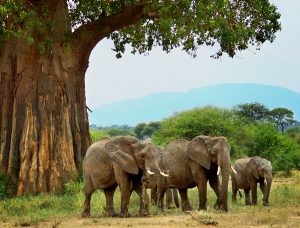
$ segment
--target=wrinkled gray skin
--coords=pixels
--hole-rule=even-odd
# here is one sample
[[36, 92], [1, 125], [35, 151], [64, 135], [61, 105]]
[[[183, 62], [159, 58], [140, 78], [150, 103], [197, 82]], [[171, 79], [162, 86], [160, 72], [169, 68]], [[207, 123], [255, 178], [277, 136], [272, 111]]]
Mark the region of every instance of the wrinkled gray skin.
[[[151, 203], [155, 205], [157, 205], [158, 196], [157, 191], [157, 183], [159, 175], [159, 174], [150, 175], [147, 173], [145, 173], [142, 180], [145, 187], [151, 189]], [[179, 205], [178, 192], [176, 188], [172, 189], [168, 188], [166, 191], [166, 205], [168, 209], [174, 208], [174, 203], [177, 208], [181, 205]], [[157, 157], [159, 166], [161, 170], [165, 170], [164, 169], [162, 162], [162, 158], [161, 154], [162, 152], [162, 148], [158, 146], [156, 146], [158, 152]]]
[[[148, 196], [145, 189], [142, 184], [141, 179], [144, 171], [149, 170], [155, 173], [159, 173], [160, 171], [157, 160], [157, 150], [151, 140], [140, 141], [136, 138], [131, 136], [119, 136], [121, 137], [110, 138], [106, 138], [98, 141], [91, 145], [88, 149], [83, 162], [83, 177], [85, 198], [83, 215], [81, 216], [86, 217], [90, 216], [90, 202], [91, 196], [95, 190], [100, 189], [104, 191], [106, 199], [106, 211], [108, 216], [112, 216], [129, 217], [128, 208], [129, 201], [132, 190], [136, 191], [140, 198], [140, 215], [149, 215], [148, 202]], [[114, 193], [117, 186], [119, 186], [121, 194], [121, 210], [120, 214], [117, 214], [114, 209], [113, 202]]]
[[[245, 204], [248, 205], [252, 204], [253, 205], [257, 205], [257, 183], [260, 183], [260, 188], [263, 194], [263, 205], [268, 207], [269, 203], [269, 197], [272, 181], [272, 166], [270, 162], [266, 159], [257, 156], [255, 157], [246, 157], [238, 159], [233, 166], [237, 173], [231, 173], [232, 177], [232, 198], [233, 202], [236, 202], [236, 194], [239, 189], [244, 189], [245, 195]], [[249, 193], [251, 189], [252, 201], [250, 199], [250, 195]]]
[[[169, 143], [164, 150], [162, 154], [162, 159], [165, 170], [169, 177], [165, 177], [159, 176], [158, 185], [158, 197], [159, 205], [163, 210], [163, 200], [164, 194], [167, 188], [178, 188], [181, 198], [183, 212], [192, 209], [189, 201], [187, 193], [188, 188], [198, 187], [199, 203], [199, 209], [206, 210], [207, 190], [207, 181], [209, 181], [211, 187], [214, 191], [217, 197], [217, 201], [215, 205], [216, 209], [228, 210], [227, 198], [230, 163], [230, 147], [225, 137], [219, 137], [197, 136], [191, 142], [183, 139], [176, 140]], [[218, 167], [219, 165], [222, 173], [222, 185], [220, 185], [217, 174]]]

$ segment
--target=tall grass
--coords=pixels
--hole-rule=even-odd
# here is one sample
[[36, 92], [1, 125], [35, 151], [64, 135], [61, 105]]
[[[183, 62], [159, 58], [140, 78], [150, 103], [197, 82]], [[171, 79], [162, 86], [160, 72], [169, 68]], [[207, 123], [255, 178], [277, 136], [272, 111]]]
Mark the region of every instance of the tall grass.
[[[45, 221], [73, 217], [80, 218], [82, 213], [84, 198], [82, 183], [70, 183], [65, 186], [65, 192], [61, 194], [47, 194], [45, 193], [36, 195], [20, 196], [8, 199], [4, 199], [0, 201], [0, 228], [2, 223], [8, 223], [12, 225], [21, 226], [35, 225]], [[242, 219], [240, 225], [244, 224], [243, 222], [248, 221], [247, 225], [285, 224], [290, 216], [300, 216], [300, 212], [299, 208], [300, 202], [300, 172], [294, 172], [292, 176], [288, 178], [281, 177], [277, 179], [275, 176], [270, 196], [270, 207], [265, 207], [261, 206], [262, 202], [262, 195], [258, 189], [258, 206], [244, 206], [244, 197], [238, 200], [237, 204], [232, 205], [231, 200], [231, 188], [229, 185], [229, 190], [228, 199], [230, 211], [227, 213], [222, 213], [213, 209], [216, 198], [214, 193], [208, 185], [207, 213], [209, 218], [212, 216], [217, 218], [220, 221], [224, 221], [231, 216], [244, 216], [246, 220]], [[105, 210], [105, 197], [102, 191], [98, 190], [92, 195], [91, 206], [91, 213], [93, 219], [106, 217]], [[154, 205], [150, 205], [150, 212], [152, 216], [180, 215], [182, 213], [180, 208], [176, 209], [166, 210], [162, 212]], [[139, 206], [139, 198], [134, 192], [130, 200], [129, 212], [133, 214], [138, 214]], [[189, 190], [189, 197], [193, 208], [198, 209], [198, 193], [196, 188]], [[120, 211], [120, 194], [118, 189], [115, 194], [114, 202], [116, 211]], [[251, 220], [248, 219], [251, 214]]]

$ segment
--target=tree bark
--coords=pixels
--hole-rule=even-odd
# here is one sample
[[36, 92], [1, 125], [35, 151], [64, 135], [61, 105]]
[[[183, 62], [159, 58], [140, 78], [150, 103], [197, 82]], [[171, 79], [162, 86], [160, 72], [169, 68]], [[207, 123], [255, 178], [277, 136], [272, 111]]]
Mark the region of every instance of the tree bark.
[[[80, 53], [73, 47], [64, 43], [65, 33], [71, 30], [67, 20], [64, 1], [57, 1], [49, 16], [53, 17], [53, 25], [55, 29], [49, 33], [54, 43], [41, 54], [36, 45], [28, 45], [24, 40], [12, 38], [8, 39], [0, 50], [0, 171], [9, 176], [9, 188], [12, 194], [36, 193], [41, 192], [62, 191], [65, 183], [78, 177], [84, 154], [91, 142], [89, 134], [88, 119], [86, 107], [84, 74], [88, 66], [88, 60], [81, 62]], [[38, 42], [39, 37], [36, 33], [35, 37]]]
[[[81, 26], [73, 32], [69, 21], [67, 1], [63, 0], [48, 1], [34, 2], [35, 10], [43, 16], [43, 4], [47, 4], [48, 12], [47, 17], [52, 23], [52, 27], [42, 32], [34, 30], [32, 36], [36, 42], [44, 42], [46, 36], [51, 38], [52, 44], [46, 47], [42, 53], [38, 50], [37, 45], [28, 45], [24, 39], [8, 38], [0, 50], [0, 171], [9, 176], [9, 187], [12, 194], [17, 194], [45, 192], [61, 192], [65, 183], [78, 177], [86, 150], [91, 142], [88, 123], [88, 117], [86, 109], [85, 86], [85, 73], [88, 66], [88, 60], [91, 52], [97, 43], [112, 32], [135, 23], [145, 16], [143, 12], [144, 6], [134, 6], [125, 8], [117, 14], [102, 18]], [[27, 2], [30, 8], [33, 3]]]
[[55, 45], [46, 54], [40, 55], [35, 47], [30, 47], [19, 40], [10, 40], [2, 50], [0, 57], [1, 70], [0, 75], [0, 140], [1, 144], [0, 151], [0, 169], [10, 177], [10, 182], [14, 188], [13, 193], [22, 194], [28, 192], [32, 193], [46, 191], [62, 191], [64, 183], [76, 179], [86, 149], [90, 143], [88, 127], [88, 120], [85, 101], [84, 76], [85, 71], [77, 64], [71, 49], [64, 49]]

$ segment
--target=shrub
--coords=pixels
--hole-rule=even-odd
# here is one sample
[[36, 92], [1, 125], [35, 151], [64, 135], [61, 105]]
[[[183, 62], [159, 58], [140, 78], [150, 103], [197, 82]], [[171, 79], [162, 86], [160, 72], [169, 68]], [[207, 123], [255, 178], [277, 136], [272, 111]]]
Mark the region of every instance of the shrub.
[[210, 106], [207, 106], [203, 108], [198, 108], [183, 112], [177, 113], [161, 122], [161, 129], [153, 133], [153, 140], [157, 143], [163, 145], [175, 139], [182, 138], [190, 140], [198, 135], [221, 136], [230, 137], [233, 131], [235, 123], [233, 120], [234, 114], [231, 110], [214, 107]]
[[163, 145], [175, 139], [183, 138], [189, 140], [198, 135], [221, 136], [225, 136], [228, 140], [231, 146], [231, 157], [233, 160], [242, 156], [260, 156], [271, 161], [275, 172], [279, 171], [283, 171], [288, 174], [293, 168], [300, 169], [300, 147], [290, 138], [279, 132], [274, 124], [266, 122], [258, 122], [258, 121], [246, 124], [236, 114], [234, 110], [224, 109], [208, 106], [203, 108], [199, 108], [179, 113], [177, 113], [161, 122], [161, 128], [153, 134], [153, 138], [154, 142]]
[[7, 176], [5, 176], [1, 171], [0, 174], [0, 199], [3, 199], [7, 197], [8, 196], [7, 189]]

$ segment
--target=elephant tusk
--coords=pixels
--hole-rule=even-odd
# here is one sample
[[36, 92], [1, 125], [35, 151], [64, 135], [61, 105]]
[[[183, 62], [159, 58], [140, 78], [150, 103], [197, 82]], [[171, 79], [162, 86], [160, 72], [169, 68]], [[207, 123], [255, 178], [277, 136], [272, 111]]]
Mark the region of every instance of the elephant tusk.
[[267, 181], [268, 180], [264, 179], [264, 182], [267, 187]]
[[236, 174], [237, 174], [237, 172], [233, 167], [232, 165], [231, 167], [232, 171]]
[[151, 175], [155, 174], [155, 173], [150, 171], [150, 170], [147, 169], [147, 173]]
[[220, 173], [220, 166], [218, 166], [217, 173], [218, 176]]
[[161, 171], [160, 170], [160, 174], [165, 177], [169, 177], [169, 175], [164, 173]]

